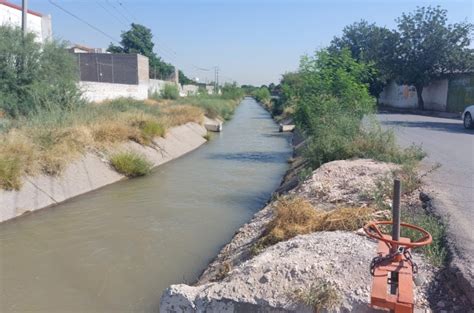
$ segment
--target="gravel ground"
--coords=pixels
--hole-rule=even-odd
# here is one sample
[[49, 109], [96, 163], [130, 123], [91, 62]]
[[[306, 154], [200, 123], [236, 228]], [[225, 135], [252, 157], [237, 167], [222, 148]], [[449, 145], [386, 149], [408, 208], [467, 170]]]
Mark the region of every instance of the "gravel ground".
[[[194, 287], [183, 285], [174, 285], [165, 291], [160, 304], [161, 312], [239, 312], [243, 311], [284, 312], [313, 312], [313, 308], [306, 305], [295, 296], [297, 289], [306, 292], [312, 283], [325, 281], [333, 285], [342, 300], [331, 312], [378, 312], [369, 306], [370, 283], [371, 279], [368, 266], [375, 253], [376, 243], [363, 236], [354, 233], [337, 231], [335, 232], [320, 232], [296, 237], [288, 241], [276, 244], [250, 260], [231, 270], [222, 281], [208, 283]], [[423, 312], [427, 306], [425, 293], [433, 277], [425, 274], [420, 286], [416, 286], [416, 297], [417, 311]], [[421, 270], [427, 273], [425, 262], [416, 254], [415, 261], [422, 266]]]
[[[261, 236], [267, 224], [273, 217], [273, 201], [254, 216], [250, 222], [241, 227], [229, 244], [224, 247], [216, 258], [204, 272], [195, 286], [182, 285], [172, 285], [163, 294], [160, 306], [161, 312], [311, 312], [315, 311], [295, 298], [295, 289], [307, 290], [313, 283], [327, 281], [334, 285], [343, 301], [329, 312], [373, 312], [369, 305], [369, 298], [371, 278], [368, 267], [376, 252], [376, 243], [361, 234], [361, 229], [357, 232], [319, 232], [296, 237], [267, 248], [255, 257], [252, 251], [253, 245]], [[317, 207], [329, 210], [339, 206], [368, 205], [369, 199], [360, 195], [371, 193], [375, 185], [376, 180], [390, 174], [396, 165], [366, 160], [347, 160], [327, 163], [318, 169], [304, 182], [289, 193], [306, 198]], [[435, 289], [437, 269], [429, 265], [423, 257], [414, 253], [414, 257], [419, 267], [420, 273], [415, 281], [415, 297], [417, 312], [430, 312], [432, 302], [427, 301]], [[404, 200], [413, 203], [419, 201], [413, 195]], [[445, 300], [445, 308], [452, 308], [451, 304]]]

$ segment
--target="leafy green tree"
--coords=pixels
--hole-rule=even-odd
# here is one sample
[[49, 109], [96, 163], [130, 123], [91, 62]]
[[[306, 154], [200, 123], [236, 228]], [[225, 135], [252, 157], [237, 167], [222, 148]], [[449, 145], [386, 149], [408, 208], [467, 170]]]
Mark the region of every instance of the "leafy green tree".
[[183, 85], [192, 84], [194, 83], [194, 81], [190, 79], [180, 70], [179, 71], [179, 83]]
[[367, 77], [369, 85], [369, 91], [372, 95], [377, 97], [383, 89], [389, 79], [393, 78], [392, 65], [398, 40], [397, 33], [390, 30], [384, 27], [380, 27], [363, 20], [347, 26], [343, 29], [343, 33], [341, 37], [334, 37], [328, 50], [332, 52], [339, 52], [344, 49], [348, 49], [351, 53], [352, 57], [359, 62], [364, 62], [371, 66], [371, 73]]
[[257, 101], [262, 103], [265, 104], [269, 104], [271, 96], [270, 92], [266, 86], [265, 85], [261, 85], [263, 86], [259, 88], [254, 90], [253, 95], [253, 96]]
[[234, 83], [225, 83], [223, 87], [221, 89], [222, 94], [222, 98], [226, 99], [230, 99], [237, 100], [243, 97], [244, 96], [244, 92], [239, 86], [238, 87], [236, 82], [232, 82]]
[[77, 64], [74, 59], [67, 51], [64, 43], [53, 41], [41, 45], [35, 42], [34, 35], [30, 33], [23, 38], [21, 29], [7, 26], [0, 26], [0, 110], [13, 117], [24, 116], [35, 114], [42, 110], [69, 110], [82, 103], [80, 99], [80, 92], [77, 87], [78, 75]]
[[145, 56], [149, 58], [149, 74], [150, 78], [168, 79], [174, 72], [174, 66], [163, 61], [153, 50], [154, 49], [153, 36], [150, 29], [140, 24], [132, 23], [130, 30], [123, 32], [122, 31], [120, 45], [118, 46], [111, 43], [108, 48], [107, 51], [114, 53], [137, 53]]
[[352, 58], [350, 50], [345, 49], [341, 51], [331, 53], [326, 50], [319, 51], [313, 56], [306, 56], [302, 58], [298, 74], [290, 76], [296, 82], [288, 87], [292, 89], [291, 94], [296, 110], [294, 117], [297, 124], [308, 136], [307, 155], [314, 167], [326, 162], [350, 156], [350, 145], [359, 132], [361, 121], [364, 115], [373, 112], [375, 104], [374, 98], [368, 94], [368, 85], [364, 83], [370, 73], [370, 69], [364, 62], [358, 62]]
[[447, 11], [438, 7], [419, 7], [412, 13], [404, 14], [397, 19], [399, 38], [399, 42], [397, 46], [397, 57], [393, 65], [393, 70], [401, 82], [415, 86], [417, 93], [419, 108], [424, 110], [423, 89], [428, 83], [446, 73], [461, 72], [473, 69], [473, 61], [474, 57], [473, 50], [469, 49], [473, 28], [473, 24], [466, 22], [451, 24], [447, 24]]

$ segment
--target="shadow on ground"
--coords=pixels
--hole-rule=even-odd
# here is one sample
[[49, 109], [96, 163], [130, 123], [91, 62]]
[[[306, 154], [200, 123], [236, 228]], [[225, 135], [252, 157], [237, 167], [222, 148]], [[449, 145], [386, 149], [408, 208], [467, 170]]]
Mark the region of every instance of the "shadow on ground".
[[455, 133], [459, 133], [474, 134], [474, 131], [466, 129], [463, 127], [462, 123], [437, 122], [431, 121], [382, 121], [383, 125], [394, 127], [401, 127], [420, 128]]

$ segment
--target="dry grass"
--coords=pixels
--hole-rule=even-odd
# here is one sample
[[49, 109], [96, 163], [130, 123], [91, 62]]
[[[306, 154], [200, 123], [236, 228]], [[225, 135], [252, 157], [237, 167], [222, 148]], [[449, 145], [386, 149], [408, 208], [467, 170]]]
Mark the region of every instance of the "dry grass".
[[324, 211], [315, 209], [309, 202], [299, 197], [287, 197], [278, 199], [275, 205], [275, 217], [267, 226], [262, 237], [259, 242], [260, 247], [266, 247], [277, 243], [281, 241], [285, 241], [298, 235], [306, 234], [318, 231], [334, 231], [339, 230], [352, 231], [358, 229], [368, 222], [374, 211], [372, 208], [364, 207], [343, 207], [330, 211]]
[[203, 110], [197, 107], [189, 105], [170, 105], [168, 106], [164, 106], [161, 111], [163, 115], [160, 119], [160, 122], [167, 127], [172, 127], [184, 124], [189, 122], [193, 122], [197, 123], [202, 124], [204, 116]]
[[309, 307], [313, 308], [315, 313], [321, 312], [322, 310], [331, 311], [341, 304], [342, 300], [341, 295], [333, 284], [327, 281], [321, 279], [317, 279], [307, 290], [298, 289], [294, 291], [293, 299], [304, 304]]
[[59, 175], [67, 164], [88, 150], [108, 150], [123, 142], [130, 140], [146, 145], [150, 145], [155, 137], [164, 136], [168, 128], [191, 122], [202, 123], [205, 109], [198, 105], [183, 104], [179, 101], [167, 100], [151, 100], [139, 101], [131, 99], [118, 99], [113, 101], [106, 101], [100, 104], [90, 104], [74, 111], [54, 112], [43, 112], [39, 115], [30, 119], [20, 120], [6, 120], [14, 123], [14, 127], [4, 133], [0, 133], [0, 188], [8, 190], [21, 188], [22, 182], [22, 176], [42, 173], [50, 175]]

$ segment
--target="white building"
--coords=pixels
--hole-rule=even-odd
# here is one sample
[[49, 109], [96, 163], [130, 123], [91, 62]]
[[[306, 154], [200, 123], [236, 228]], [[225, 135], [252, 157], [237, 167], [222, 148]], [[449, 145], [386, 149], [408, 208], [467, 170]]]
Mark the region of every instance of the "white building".
[[[42, 43], [48, 40], [52, 39], [52, 31], [51, 16], [42, 14], [28, 9], [27, 22], [27, 30], [35, 34], [36, 36], [36, 41]], [[0, 0], [0, 25], [6, 25], [18, 27], [21, 27], [22, 21], [22, 7], [4, 0]]]

